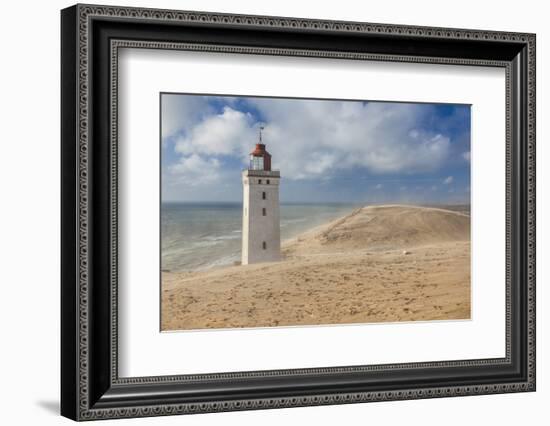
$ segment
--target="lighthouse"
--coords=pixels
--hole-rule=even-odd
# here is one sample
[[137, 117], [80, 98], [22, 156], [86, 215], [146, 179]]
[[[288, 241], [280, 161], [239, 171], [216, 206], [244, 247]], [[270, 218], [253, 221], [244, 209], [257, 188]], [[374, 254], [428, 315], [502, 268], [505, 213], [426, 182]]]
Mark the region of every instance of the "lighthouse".
[[250, 161], [248, 169], [242, 171], [243, 195], [242, 257], [242, 265], [254, 263], [277, 261], [281, 260], [280, 247], [279, 185], [280, 181], [280, 172], [271, 169], [271, 157], [262, 141], [262, 133], [263, 127], [260, 127], [259, 140], [249, 157]]

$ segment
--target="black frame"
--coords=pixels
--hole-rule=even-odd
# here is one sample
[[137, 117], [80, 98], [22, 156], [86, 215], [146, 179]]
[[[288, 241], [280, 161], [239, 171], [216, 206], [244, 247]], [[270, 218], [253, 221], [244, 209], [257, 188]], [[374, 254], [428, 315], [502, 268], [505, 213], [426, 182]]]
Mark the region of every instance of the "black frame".
[[[511, 392], [535, 391], [535, 35], [531, 34], [252, 16], [82, 5], [76, 5], [61, 12], [62, 185], [61, 384], [61, 414], [75, 420], [82, 420], [343, 403]], [[117, 49], [123, 47], [209, 50], [280, 55], [331, 57], [354, 60], [389, 60], [403, 62], [445, 63], [505, 67], [507, 74], [507, 352], [506, 358], [371, 366], [329, 366], [320, 369], [284, 370], [181, 376], [119, 378], [117, 369], [116, 284], [117, 237], [116, 204], [117, 200], [116, 125]]]

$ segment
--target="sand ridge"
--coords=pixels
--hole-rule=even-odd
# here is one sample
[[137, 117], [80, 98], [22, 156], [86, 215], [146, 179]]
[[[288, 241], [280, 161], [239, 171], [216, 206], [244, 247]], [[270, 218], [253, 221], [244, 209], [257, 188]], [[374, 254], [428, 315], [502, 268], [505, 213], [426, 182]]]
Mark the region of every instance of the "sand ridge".
[[470, 217], [464, 213], [438, 208], [394, 205], [360, 207], [348, 215], [304, 233], [284, 243], [282, 249], [284, 260], [280, 262], [227, 267], [203, 272], [162, 273], [161, 328], [165, 330], [359, 323], [395, 321], [466, 319], [470, 317]]

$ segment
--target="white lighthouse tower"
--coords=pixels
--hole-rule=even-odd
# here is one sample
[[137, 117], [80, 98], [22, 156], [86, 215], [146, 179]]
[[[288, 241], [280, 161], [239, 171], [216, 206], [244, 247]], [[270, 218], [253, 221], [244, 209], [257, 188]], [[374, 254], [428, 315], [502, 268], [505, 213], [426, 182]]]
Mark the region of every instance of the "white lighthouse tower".
[[263, 127], [260, 127], [259, 142], [250, 154], [250, 167], [242, 172], [243, 194], [242, 265], [261, 262], [279, 261], [281, 259], [280, 248], [279, 186], [281, 172], [271, 170], [271, 155], [266, 151], [265, 146], [262, 142], [262, 133]]

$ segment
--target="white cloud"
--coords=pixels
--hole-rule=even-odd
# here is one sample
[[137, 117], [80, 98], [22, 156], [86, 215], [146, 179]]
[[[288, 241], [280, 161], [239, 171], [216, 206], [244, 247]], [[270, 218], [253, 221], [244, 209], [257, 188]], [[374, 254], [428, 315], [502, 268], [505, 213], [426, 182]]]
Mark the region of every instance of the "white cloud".
[[447, 185], [451, 184], [454, 180], [453, 176], [449, 176], [443, 180], [443, 184]]
[[161, 128], [163, 141], [174, 135], [179, 131], [189, 128], [195, 125], [201, 118], [214, 112], [212, 108], [209, 104], [207, 98], [200, 96], [185, 96], [177, 94], [163, 94], [161, 98], [162, 102], [162, 111], [161, 115], [162, 121]]
[[226, 106], [221, 114], [212, 115], [195, 125], [184, 135], [176, 140], [175, 151], [184, 155], [197, 154], [205, 154], [213, 156], [226, 155], [237, 155], [242, 156], [250, 149], [256, 134], [254, 127], [254, 123], [250, 114], [235, 110], [230, 107]]
[[375, 189], [379, 190], [383, 188], [383, 185], [381, 184], [377, 184], [375, 187]]
[[198, 186], [218, 181], [220, 180], [220, 161], [214, 158], [206, 159], [196, 154], [185, 157], [181, 157], [177, 163], [167, 168], [173, 183], [183, 184], [193, 186]]
[[[265, 99], [254, 99], [253, 102], [266, 118], [265, 139], [272, 154], [275, 166], [282, 168], [285, 176], [302, 178], [313, 177], [319, 174], [360, 167], [376, 174], [393, 173], [410, 173], [437, 170], [449, 156], [450, 140], [445, 136], [428, 132], [415, 128], [430, 108], [407, 104], [344, 102], [327, 101], [291, 102], [271, 102]], [[310, 153], [320, 152], [323, 160], [332, 160], [319, 165], [320, 157]]]
[[319, 175], [330, 169], [333, 165], [336, 160], [335, 154], [325, 153], [312, 153], [310, 160], [306, 164], [304, 168], [304, 173], [296, 175], [297, 178], [302, 178], [308, 175], [308, 174]]
[[471, 154], [470, 151], [467, 151], [462, 153], [462, 158], [468, 162], [470, 162], [471, 158]]
[[[339, 101], [303, 101], [248, 98], [248, 104], [258, 110], [264, 119], [264, 140], [273, 158], [273, 167], [281, 170], [282, 176], [288, 179], [329, 179], [338, 172], [359, 168], [373, 174], [430, 172], [441, 168], [450, 155], [450, 138], [444, 135], [419, 128], [419, 124], [429, 118], [432, 112], [429, 106], [416, 104], [343, 102]], [[242, 105], [232, 102], [220, 112], [214, 112], [208, 105], [202, 108], [205, 114], [198, 114], [196, 110], [201, 108], [193, 96], [180, 96], [177, 107], [181, 111], [193, 111], [176, 126], [173, 122], [178, 117], [172, 116], [166, 120], [167, 130], [163, 129], [163, 134], [178, 134], [174, 150], [184, 157], [196, 155], [206, 158], [216, 158], [227, 155], [239, 157], [244, 165], [247, 160], [247, 155], [257, 141], [257, 123]], [[190, 105], [182, 106], [187, 101]]]

